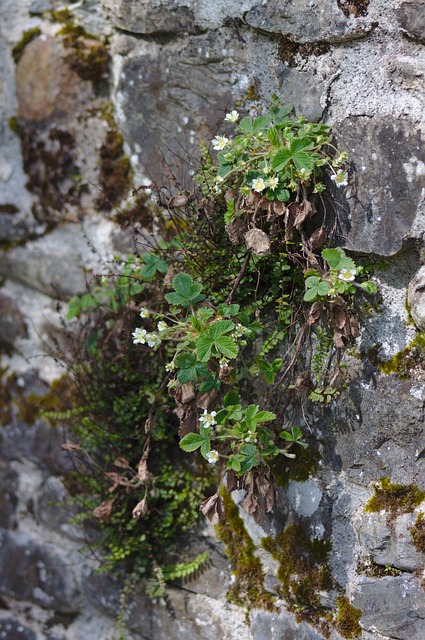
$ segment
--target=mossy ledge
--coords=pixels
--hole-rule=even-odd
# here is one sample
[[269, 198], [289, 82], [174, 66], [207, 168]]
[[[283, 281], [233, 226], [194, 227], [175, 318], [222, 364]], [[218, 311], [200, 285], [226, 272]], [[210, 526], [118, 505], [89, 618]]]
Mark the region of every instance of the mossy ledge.
[[362, 615], [362, 611], [351, 604], [346, 596], [343, 595], [337, 598], [336, 603], [337, 607], [337, 611], [335, 619], [335, 628], [342, 636], [348, 640], [351, 640], [360, 636], [362, 631], [359, 622]]
[[399, 515], [412, 512], [425, 498], [425, 491], [421, 491], [418, 487], [413, 484], [406, 485], [398, 484], [392, 484], [389, 477], [385, 477], [380, 480], [379, 484], [374, 484], [374, 496], [371, 497], [365, 506], [365, 512], [378, 512], [383, 510], [387, 512], [389, 521], [395, 520]]
[[299, 524], [291, 524], [275, 537], [267, 537], [263, 539], [262, 546], [267, 551], [279, 562], [279, 568], [277, 576], [281, 583], [279, 595], [286, 599], [289, 611], [294, 612], [299, 622], [304, 620], [315, 626], [327, 637], [330, 635], [329, 610], [324, 608], [321, 603], [320, 592], [332, 589], [334, 585], [330, 570], [327, 562], [332, 546], [330, 541], [317, 538], [310, 538], [303, 525]]
[[274, 596], [264, 588], [264, 573], [260, 559], [255, 556], [255, 546], [246, 529], [237, 506], [227, 492], [223, 491], [222, 496], [225, 515], [225, 519], [216, 526], [216, 533], [218, 538], [225, 546], [225, 550], [232, 564], [235, 581], [228, 593], [228, 601], [249, 608], [259, 608], [271, 611], [275, 610]]
[[37, 27], [24, 31], [20, 40], [12, 49], [11, 54], [16, 65], [19, 61], [20, 60], [27, 45], [41, 34], [41, 30]]
[[425, 554], [425, 514], [422, 512], [420, 512], [413, 527], [410, 530], [414, 544], [417, 550], [421, 553]]
[[399, 378], [406, 379], [412, 378], [417, 379], [425, 379], [425, 333], [419, 333], [408, 345], [407, 347], [395, 355], [389, 360], [385, 362], [379, 362], [378, 364], [381, 371], [386, 374], [395, 373]]

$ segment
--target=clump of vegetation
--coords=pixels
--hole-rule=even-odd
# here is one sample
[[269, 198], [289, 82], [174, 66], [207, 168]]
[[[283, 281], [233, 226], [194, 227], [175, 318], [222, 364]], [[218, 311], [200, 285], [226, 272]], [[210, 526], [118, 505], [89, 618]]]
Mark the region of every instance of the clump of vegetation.
[[338, 0], [338, 5], [346, 16], [348, 17], [352, 16], [356, 17], [365, 16], [368, 14], [368, 9], [370, 0]]
[[112, 117], [109, 115], [107, 119], [109, 126], [106, 133], [106, 137], [100, 148], [100, 168], [99, 183], [102, 190], [102, 195], [98, 198], [97, 205], [104, 209], [110, 210], [122, 200], [127, 194], [130, 188], [132, 177], [132, 170], [130, 162], [124, 151], [124, 141], [122, 135], [118, 130]]
[[24, 32], [22, 36], [20, 41], [12, 48], [12, 56], [15, 64], [18, 64], [27, 45], [41, 34], [41, 28], [35, 27]]
[[265, 576], [260, 559], [255, 554], [255, 547], [246, 529], [237, 507], [228, 493], [223, 491], [223, 504], [225, 517], [216, 527], [216, 533], [219, 540], [223, 542], [227, 554], [232, 564], [232, 569], [235, 579], [228, 593], [228, 601], [250, 608], [260, 608], [268, 610], [274, 610], [274, 596], [265, 589], [264, 582]]
[[391, 521], [395, 520], [400, 514], [412, 512], [425, 498], [425, 491], [421, 491], [418, 487], [412, 484], [407, 485], [397, 484], [392, 484], [389, 477], [381, 479], [380, 483], [374, 485], [374, 494], [367, 503], [364, 510], [370, 512], [386, 511], [388, 515], [388, 519]]
[[378, 363], [382, 372], [387, 374], [394, 373], [399, 377], [403, 379], [414, 379], [425, 380], [425, 334], [419, 333], [406, 348], [401, 351], [388, 361]]
[[420, 512], [416, 520], [414, 525], [411, 529], [410, 532], [416, 548], [420, 553], [425, 553], [425, 516], [423, 512]]
[[334, 586], [328, 562], [328, 555], [331, 550], [332, 546], [330, 541], [317, 538], [311, 538], [301, 524], [291, 524], [275, 537], [268, 537], [263, 539], [262, 546], [279, 562], [278, 577], [281, 583], [279, 588], [289, 607], [297, 616], [299, 620], [306, 620], [323, 629], [329, 611], [321, 605], [320, 592], [328, 590]]
[[348, 640], [351, 640], [360, 636], [362, 632], [359, 622], [362, 615], [362, 611], [356, 608], [351, 604], [346, 596], [341, 596], [336, 599], [337, 611], [335, 619], [335, 627], [342, 636]]

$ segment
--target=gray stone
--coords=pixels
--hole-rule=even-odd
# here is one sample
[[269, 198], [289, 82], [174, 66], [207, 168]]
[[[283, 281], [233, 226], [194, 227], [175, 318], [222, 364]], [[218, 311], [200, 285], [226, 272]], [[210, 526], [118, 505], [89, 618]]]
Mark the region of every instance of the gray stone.
[[410, 313], [418, 328], [425, 331], [425, 266], [422, 266], [409, 284], [408, 291], [408, 301]]
[[371, 557], [373, 561], [382, 566], [387, 566], [395, 567], [403, 571], [413, 571], [422, 567], [425, 559], [423, 555], [417, 551], [414, 545], [410, 531], [414, 525], [418, 513], [402, 514], [391, 525], [388, 519], [388, 513], [383, 512], [375, 513], [362, 513], [357, 523], [357, 531], [360, 544]]
[[408, 0], [407, 2], [402, 2], [396, 10], [396, 15], [402, 32], [408, 37], [421, 42], [425, 42], [425, 4], [424, 0]]
[[7, 640], [37, 640], [37, 636], [32, 630], [24, 625], [19, 621], [9, 617], [0, 619], [0, 638], [4, 638]]
[[362, 37], [371, 29], [369, 20], [362, 18], [356, 20], [346, 17], [335, 1], [331, 0], [298, 0], [294, 2], [290, 0], [269, 0], [268, 2], [259, 4], [246, 14], [245, 20], [251, 26], [262, 31], [286, 36], [295, 42], [303, 43], [320, 42], [341, 42]]
[[320, 100], [325, 93], [325, 84], [319, 81], [318, 77], [310, 73], [293, 68], [289, 68], [283, 64], [277, 67], [277, 73], [280, 83], [280, 90], [282, 94], [282, 99], [285, 103], [289, 103], [293, 104], [297, 115], [302, 115], [308, 120], [314, 122], [320, 120], [323, 114], [323, 107]]
[[0, 528], [8, 529], [12, 527], [15, 522], [14, 517], [18, 500], [17, 492], [18, 490], [18, 475], [16, 471], [10, 468], [10, 466], [0, 461]]
[[377, 631], [383, 635], [402, 640], [422, 640], [425, 636], [425, 593], [420, 584], [420, 580], [410, 575], [404, 575], [396, 577], [370, 578], [361, 577], [355, 589], [353, 596], [353, 605], [362, 610], [363, 614], [361, 620], [361, 626], [370, 631]]
[[37, 522], [42, 524], [50, 531], [55, 531], [79, 542], [86, 541], [86, 536], [82, 528], [71, 524], [72, 518], [76, 516], [78, 512], [75, 500], [73, 500], [65, 488], [62, 480], [58, 477], [50, 476], [43, 485], [41, 489], [37, 494], [34, 506], [34, 514]]
[[9, 350], [14, 344], [18, 338], [26, 337], [27, 333], [24, 317], [19, 309], [10, 298], [2, 293], [0, 293], [0, 350], [3, 349]]
[[167, 35], [183, 33], [198, 33], [200, 30], [195, 21], [196, 0], [173, 0], [169, 1], [159, 0], [121, 0], [112, 4], [114, 24], [121, 29], [133, 33], [147, 35]]
[[277, 614], [264, 611], [254, 610], [250, 613], [251, 625], [251, 629], [253, 640], [295, 640], [324, 640], [324, 636], [306, 622], [298, 622], [293, 614], [285, 612]]
[[323, 495], [317, 484], [314, 480], [309, 480], [305, 482], [290, 482], [288, 488], [287, 495], [292, 507], [299, 516], [310, 517], [318, 508]]
[[81, 596], [80, 587], [68, 558], [64, 558], [61, 550], [41, 545], [23, 533], [0, 530], [0, 561], [1, 591], [11, 597], [33, 602], [44, 608], [65, 612], [77, 611], [81, 604]]
[[346, 200], [342, 199], [342, 229], [346, 246], [352, 250], [388, 256], [395, 254], [410, 240], [422, 237], [424, 229], [413, 231], [415, 220], [419, 212], [418, 208], [421, 192], [425, 185], [425, 153], [418, 128], [406, 120], [397, 120], [389, 118], [368, 118], [359, 116], [348, 118], [335, 124], [333, 130], [340, 151], [347, 151], [351, 166], [349, 187], [345, 193]]
[[32, 234], [35, 227], [31, 228], [25, 220], [13, 214], [1, 213], [0, 211], [0, 245], [12, 243], [28, 239]]

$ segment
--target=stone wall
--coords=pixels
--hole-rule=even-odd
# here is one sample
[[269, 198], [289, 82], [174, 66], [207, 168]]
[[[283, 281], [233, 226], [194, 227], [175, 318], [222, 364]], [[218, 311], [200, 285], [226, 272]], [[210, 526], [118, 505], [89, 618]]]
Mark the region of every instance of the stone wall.
[[[388, 522], [387, 514], [364, 512], [374, 482], [384, 478], [425, 489], [424, 437], [425, 373], [420, 361], [405, 380], [382, 374], [376, 364], [398, 354], [425, 325], [425, 277], [423, 237], [425, 231], [424, 82], [425, 1], [421, 0], [215, 0], [88, 0], [60, 3], [56, 0], [3, 0], [0, 9], [0, 340], [3, 366], [16, 373], [15, 394], [41, 393], [62, 370], [54, 359], [44, 357], [63, 329], [62, 305], [71, 295], [83, 293], [94, 275], [108, 272], [113, 254], [131, 252], [134, 239], [116, 222], [116, 207], [131, 208], [133, 187], [163, 182], [171, 170], [183, 186], [190, 183], [190, 156], [197, 157], [200, 142], [210, 139], [233, 104], [248, 97], [248, 104], [267, 103], [274, 92], [309, 118], [331, 124], [340, 149], [349, 153], [351, 183], [338, 204], [341, 222], [340, 243], [348, 249], [385, 261], [385, 268], [375, 272], [382, 300], [364, 319], [357, 357], [349, 361], [351, 382], [336, 404], [308, 425], [321, 453], [317, 471], [305, 482], [292, 481], [281, 493], [280, 507], [261, 528], [246, 519], [246, 526], [255, 541], [298, 522], [313, 535], [333, 540], [329, 561], [334, 576], [354, 606], [361, 610], [362, 639], [422, 640], [425, 636], [425, 593], [422, 587], [424, 558], [415, 548], [410, 531], [421, 508]], [[0, 638], [101, 639], [118, 638], [115, 625], [120, 587], [112, 578], [96, 575], [96, 562], [79, 553], [83, 534], [69, 524], [69, 509], [59, 476], [70, 463], [60, 448], [61, 434], [40, 421], [28, 425], [16, 411], [7, 414], [5, 398], [1, 414], [8, 417], [0, 433]], [[205, 539], [212, 548], [213, 567], [186, 591], [171, 591], [174, 618], [163, 603], [152, 603], [137, 593], [129, 609], [129, 627], [136, 639], [156, 640], [185, 639], [321, 640], [322, 633], [288, 613], [246, 612], [226, 603], [225, 595], [231, 578], [227, 559], [209, 533]], [[58, 32], [65, 26], [47, 12], [67, 8], [86, 32], [77, 45], [84, 55], [78, 58], [73, 40]], [[275, 565], [262, 551], [272, 586]], [[32, 41], [20, 49], [23, 33], [35, 28]], [[332, 608], [336, 593], [321, 593], [322, 602]]]

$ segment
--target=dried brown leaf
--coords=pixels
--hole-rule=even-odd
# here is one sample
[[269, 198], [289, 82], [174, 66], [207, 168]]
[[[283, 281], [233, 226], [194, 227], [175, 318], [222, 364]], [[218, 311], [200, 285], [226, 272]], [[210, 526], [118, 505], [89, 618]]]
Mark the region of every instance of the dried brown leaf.
[[130, 466], [128, 460], [123, 457], [120, 457], [116, 458], [113, 464], [114, 464], [114, 466], [121, 468], [129, 468]]
[[210, 525], [215, 525], [219, 523], [219, 521], [224, 519], [224, 512], [222, 500], [221, 496], [217, 492], [214, 495], [206, 499], [200, 506], [200, 510], [203, 514]]
[[74, 443], [70, 442], [66, 442], [61, 445], [61, 449], [65, 451], [72, 452], [81, 451], [82, 449], [80, 446]]
[[254, 519], [257, 523], [275, 506], [277, 498], [277, 493], [271, 476], [261, 471], [253, 470], [246, 474], [244, 481], [244, 488], [246, 491], [246, 495], [242, 504], [242, 508], [249, 514], [253, 516]]
[[323, 245], [326, 238], [326, 234], [325, 230], [322, 226], [321, 228], [315, 230], [310, 237], [308, 241], [309, 248], [313, 251], [320, 249]]
[[137, 520], [144, 517], [148, 512], [148, 503], [146, 498], [143, 498], [136, 506], [133, 510], [132, 514], [133, 518]]
[[300, 230], [304, 222], [310, 215], [312, 211], [312, 204], [308, 201], [304, 201], [301, 205], [297, 205], [297, 210], [296, 210], [293, 224], [297, 230]]
[[185, 189], [182, 193], [171, 198], [168, 204], [169, 208], [177, 208], [186, 205], [189, 200], [190, 193], [186, 190]]
[[241, 242], [243, 238], [244, 234], [246, 230], [247, 221], [244, 217], [240, 216], [232, 219], [226, 226], [225, 228], [231, 242], [235, 244]]
[[270, 237], [264, 232], [261, 229], [255, 228], [250, 230], [244, 235], [245, 243], [248, 249], [252, 251], [256, 255], [261, 256], [265, 256], [270, 255], [271, 251], [271, 244]]
[[104, 523], [108, 519], [111, 514], [113, 510], [113, 506], [114, 500], [110, 499], [103, 502], [99, 505], [93, 510], [93, 515]]
[[316, 301], [312, 306], [309, 312], [307, 319], [307, 324], [311, 325], [318, 321], [321, 315], [323, 308], [323, 303], [319, 301]]

